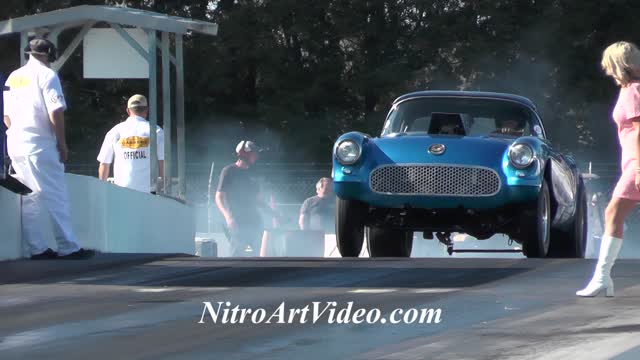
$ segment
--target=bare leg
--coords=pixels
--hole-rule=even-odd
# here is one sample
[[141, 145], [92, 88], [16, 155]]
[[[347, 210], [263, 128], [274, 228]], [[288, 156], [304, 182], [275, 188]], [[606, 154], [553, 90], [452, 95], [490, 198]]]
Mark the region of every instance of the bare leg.
[[634, 200], [619, 198], [612, 198], [605, 211], [605, 228], [604, 235], [612, 236], [618, 238], [623, 238], [624, 226], [624, 221], [634, 209], [638, 202]]
[[270, 238], [269, 234], [270, 235], [269, 231], [265, 230], [263, 233], [260, 252], [260, 257], [265, 257], [269, 255], [267, 250], [268, 248]]

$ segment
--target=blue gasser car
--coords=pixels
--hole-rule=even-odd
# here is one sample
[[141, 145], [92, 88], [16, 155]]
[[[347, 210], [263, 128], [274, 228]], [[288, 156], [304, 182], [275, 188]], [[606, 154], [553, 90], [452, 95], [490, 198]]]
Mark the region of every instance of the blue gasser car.
[[360, 254], [366, 233], [369, 254], [373, 257], [389, 256], [408, 257], [411, 253], [414, 232], [423, 232], [424, 237], [430, 239], [435, 235], [439, 241], [447, 245], [450, 255], [453, 250], [452, 233], [466, 233], [481, 241], [502, 232], [521, 245], [526, 257], [584, 257], [587, 231], [586, 196], [583, 181], [573, 159], [555, 150], [547, 137], [540, 117], [533, 102], [526, 98], [510, 94], [456, 91], [422, 91], [403, 95], [393, 102], [379, 138], [358, 132], [349, 132], [339, 137], [334, 146], [332, 176], [337, 197], [336, 218], [336, 233], [338, 248], [343, 257], [354, 257]]

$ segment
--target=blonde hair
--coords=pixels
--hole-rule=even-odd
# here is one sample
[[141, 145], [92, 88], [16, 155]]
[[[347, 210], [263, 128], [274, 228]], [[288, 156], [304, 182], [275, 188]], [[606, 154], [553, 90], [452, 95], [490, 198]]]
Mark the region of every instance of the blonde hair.
[[637, 46], [629, 42], [621, 41], [608, 46], [603, 53], [601, 65], [606, 74], [614, 78], [614, 79], [620, 86], [625, 87], [635, 80], [640, 80], [640, 51]]

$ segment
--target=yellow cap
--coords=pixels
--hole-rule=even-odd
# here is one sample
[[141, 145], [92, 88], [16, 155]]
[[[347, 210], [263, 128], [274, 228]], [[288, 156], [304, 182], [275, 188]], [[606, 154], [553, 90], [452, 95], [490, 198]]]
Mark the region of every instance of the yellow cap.
[[128, 101], [128, 108], [144, 107], [148, 107], [148, 105], [146, 97], [142, 95], [137, 94], [132, 96], [131, 96]]

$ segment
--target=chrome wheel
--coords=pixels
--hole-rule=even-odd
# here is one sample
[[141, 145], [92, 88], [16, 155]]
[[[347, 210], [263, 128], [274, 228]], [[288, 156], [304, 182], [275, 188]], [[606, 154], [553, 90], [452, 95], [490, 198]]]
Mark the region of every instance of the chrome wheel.
[[550, 225], [549, 221], [550, 213], [550, 208], [549, 203], [550, 199], [547, 195], [542, 202], [542, 207], [540, 215], [540, 219], [539, 224], [542, 227], [538, 230], [541, 237], [541, 242], [543, 246], [544, 254], [546, 255], [548, 251], [550, 243]]
[[521, 228], [523, 243], [523, 254], [530, 258], [542, 258], [547, 256], [549, 250], [550, 242], [551, 202], [549, 189], [546, 180], [544, 180], [541, 187], [536, 203], [532, 204], [535, 211], [529, 213], [524, 215], [524, 220], [522, 230]]

